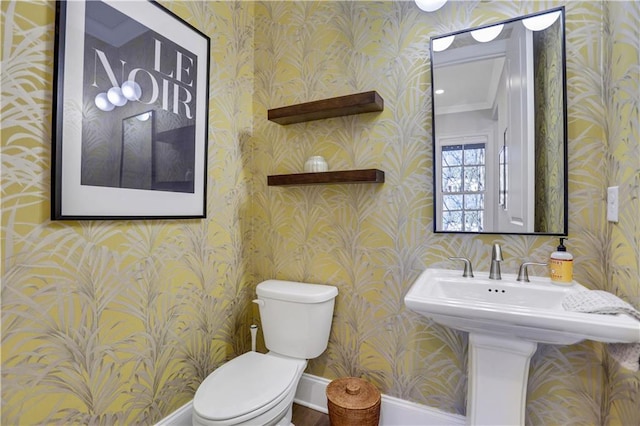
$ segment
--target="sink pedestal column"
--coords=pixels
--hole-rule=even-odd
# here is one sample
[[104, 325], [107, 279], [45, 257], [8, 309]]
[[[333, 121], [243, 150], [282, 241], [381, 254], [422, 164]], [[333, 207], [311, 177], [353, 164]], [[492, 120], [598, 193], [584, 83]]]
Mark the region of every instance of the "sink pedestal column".
[[467, 420], [469, 425], [524, 425], [527, 384], [530, 360], [536, 349], [538, 343], [475, 333], [469, 333], [469, 364], [467, 406]]

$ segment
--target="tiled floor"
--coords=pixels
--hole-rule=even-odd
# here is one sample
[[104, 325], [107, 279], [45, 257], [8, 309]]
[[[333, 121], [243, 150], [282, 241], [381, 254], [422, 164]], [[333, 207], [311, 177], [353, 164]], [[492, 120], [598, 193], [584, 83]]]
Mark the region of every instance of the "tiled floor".
[[296, 426], [329, 426], [330, 424], [328, 415], [308, 408], [297, 404], [293, 405], [292, 423]]

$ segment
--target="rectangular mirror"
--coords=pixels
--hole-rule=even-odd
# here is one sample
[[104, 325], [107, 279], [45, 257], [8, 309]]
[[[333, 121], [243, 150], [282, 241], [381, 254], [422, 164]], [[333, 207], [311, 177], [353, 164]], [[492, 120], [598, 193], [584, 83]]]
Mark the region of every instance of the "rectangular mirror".
[[120, 188], [145, 189], [153, 189], [152, 184], [152, 151], [154, 136], [156, 115], [153, 110], [150, 110], [131, 117], [127, 117], [122, 120], [122, 141], [120, 171]]
[[157, 131], [157, 111], [151, 110], [123, 119], [122, 130], [122, 151], [120, 167], [120, 187], [125, 188], [192, 193], [194, 189], [194, 182], [193, 173], [195, 161], [195, 125], [176, 127], [163, 131]]
[[568, 230], [566, 89], [564, 11], [562, 7], [494, 24], [432, 38], [431, 49], [434, 174], [434, 232], [460, 233], [567, 235]]

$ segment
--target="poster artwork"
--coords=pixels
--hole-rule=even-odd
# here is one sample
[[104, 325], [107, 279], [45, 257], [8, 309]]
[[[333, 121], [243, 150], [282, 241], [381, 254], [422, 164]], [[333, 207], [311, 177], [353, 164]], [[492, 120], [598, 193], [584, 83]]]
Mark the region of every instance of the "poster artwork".
[[198, 56], [101, 1], [87, 1], [86, 7], [84, 37], [82, 138], [81, 143], [81, 185], [146, 190], [193, 193], [196, 143], [195, 125], [197, 89]]

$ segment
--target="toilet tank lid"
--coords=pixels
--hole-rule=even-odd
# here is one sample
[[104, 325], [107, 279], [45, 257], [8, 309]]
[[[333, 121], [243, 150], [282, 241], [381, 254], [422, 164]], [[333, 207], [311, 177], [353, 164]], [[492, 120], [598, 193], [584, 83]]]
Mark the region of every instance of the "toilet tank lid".
[[334, 286], [319, 284], [302, 283], [298, 282], [271, 279], [259, 283], [256, 289], [257, 297], [263, 297], [286, 301], [301, 303], [320, 303], [335, 298], [338, 293], [338, 289]]

